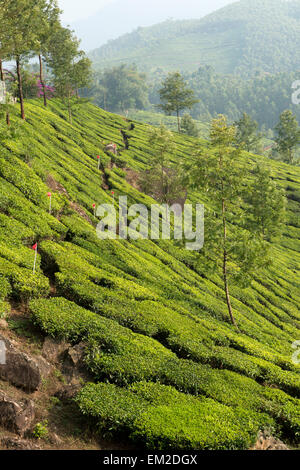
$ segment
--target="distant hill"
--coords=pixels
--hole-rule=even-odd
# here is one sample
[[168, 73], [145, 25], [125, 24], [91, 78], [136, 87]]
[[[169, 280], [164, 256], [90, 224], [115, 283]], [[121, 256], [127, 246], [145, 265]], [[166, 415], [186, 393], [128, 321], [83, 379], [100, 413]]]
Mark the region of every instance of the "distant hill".
[[115, 39], [124, 34], [132, 31], [140, 26], [145, 27], [150, 26], [163, 21], [169, 18], [178, 19], [202, 18], [212, 11], [233, 2], [235, 0], [213, 0], [213, 3], [191, 0], [175, 0], [169, 1], [153, 0], [146, 2], [142, 2], [139, 0], [111, 0], [103, 6], [99, 5], [99, 11], [89, 17], [77, 21], [71, 24], [77, 35], [82, 41], [82, 46], [85, 50], [89, 51], [104, 44], [109, 40]]
[[257, 70], [269, 73], [298, 70], [300, 62], [300, 0], [285, 1], [281, 0], [242, 0], [223, 8], [199, 20], [187, 20], [179, 21], [169, 20], [151, 27], [139, 28], [133, 32], [120, 37], [91, 52], [90, 56], [98, 68], [110, 67], [122, 63], [136, 63], [141, 69], [150, 71], [159, 67], [169, 70], [195, 71], [200, 65], [212, 65], [218, 73], [236, 73], [246, 76], [253, 75]]

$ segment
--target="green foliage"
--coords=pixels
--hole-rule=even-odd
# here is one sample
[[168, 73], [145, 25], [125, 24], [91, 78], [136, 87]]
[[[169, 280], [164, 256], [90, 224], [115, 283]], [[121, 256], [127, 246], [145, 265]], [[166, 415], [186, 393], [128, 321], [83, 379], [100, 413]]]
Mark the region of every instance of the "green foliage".
[[[176, 71], [179, 63], [183, 72], [195, 72], [199, 63], [216, 67], [218, 73], [225, 74], [241, 75], [247, 77], [251, 76], [260, 71], [270, 74], [278, 72], [298, 70], [300, 43], [298, 31], [299, 25], [299, 5], [297, 1], [273, 0], [243, 0], [229, 5], [201, 19], [184, 20], [180, 21], [168, 20], [150, 27], [140, 28], [102, 46], [91, 53], [91, 57], [99, 70], [124, 63], [138, 63], [142, 71], [152, 71], [157, 68], [164, 71]], [[270, 11], [277, 12], [270, 16]]]
[[196, 124], [189, 114], [184, 114], [181, 120], [181, 129], [182, 133], [186, 134], [193, 137], [197, 137], [199, 136], [199, 132], [198, 128]]
[[83, 88], [88, 86], [90, 82], [91, 70], [91, 62], [85, 55], [83, 51], [79, 50], [79, 41], [68, 28], [64, 28], [58, 25], [53, 32], [51, 40], [49, 43], [47, 53], [47, 62], [54, 74], [54, 84], [57, 96], [66, 102], [66, 107], [68, 111], [69, 121], [72, 124], [72, 108], [76, 107], [80, 102], [78, 95], [78, 89]]
[[[192, 165], [191, 176], [194, 186], [205, 190], [215, 202], [214, 209], [206, 224], [209, 228], [204, 251], [209, 264], [213, 264], [215, 269], [219, 266], [223, 271], [224, 289], [229, 313], [232, 323], [236, 324], [232, 309], [229, 291], [229, 279], [241, 280], [245, 285], [259, 268], [267, 265], [266, 257], [270, 248], [265, 242], [273, 233], [280, 232], [279, 227], [282, 223], [285, 205], [284, 196], [272, 182], [268, 172], [258, 169], [254, 170], [254, 182], [252, 187], [248, 187], [246, 161], [241, 159], [241, 146], [236, 136], [236, 126], [229, 126], [224, 115], [212, 121], [210, 137], [211, 153], [207, 150], [201, 150], [196, 164]], [[252, 217], [252, 223], [247, 223], [249, 219], [248, 214]], [[228, 224], [233, 224], [234, 230], [230, 229]], [[249, 206], [244, 206], [246, 201]], [[247, 231], [243, 230], [246, 225]]]
[[285, 110], [280, 116], [280, 120], [275, 129], [277, 133], [275, 140], [277, 146], [277, 150], [281, 156], [283, 160], [291, 164], [294, 162], [294, 152], [295, 148], [299, 145], [300, 141], [300, 130], [299, 125], [296, 118], [290, 110]]
[[270, 170], [266, 167], [257, 165], [253, 171], [253, 178], [252, 183], [245, 198], [248, 204], [247, 211], [247, 217], [246, 228], [258, 233], [266, 240], [270, 241], [280, 235], [281, 235], [283, 230], [286, 219], [285, 208], [286, 210], [286, 200], [284, 191], [279, 189], [278, 185], [272, 180]]
[[149, 147], [152, 149], [153, 153], [152, 163], [149, 169], [143, 172], [139, 180], [142, 191], [161, 203], [165, 203], [170, 205], [181, 197], [184, 198], [184, 191], [182, 185], [182, 173], [178, 167], [176, 171], [170, 168], [170, 156], [176, 151], [176, 147], [173, 142], [172, 137], [172, 133], [163, 126], [161, 126], [157, 129], [151, 130], [149, 134]]
[[[241, 449], [248, 448], [254, 443], [259, 429], [272, 426], [274, 422], [265, 415], [246, 412], [239, 407], [234, 410], [206, 398], [197, 398], [180, 393], [173, 388], [158, 384], [140, 382], [126, 389], [107, 384], [90, 384], [84, 387], [77, 397], [76, 401], [83, 413], [98, 418], [101, 431], [106, 430], [126, 432], [132, 440], [137, 440], [147, 447], [161, 450], [170, 449]], [[120, 424], [118, 428], [114, 427], [116, 422]]]
[[[107, 433], [124, 433], [137, 443], [164, 448], [182, 446], [208, 448], [247, 448], [255, 438], [257, 431], [265, 426], [297, 442], [299, 430], [299, 366], [292, 362], [291, 341], [297, 339], [299, 328], [299, 186], [299, 168], [268, 160], [272, 181], [257, 166], [263, 167], [264, 158], [241, 152], [237, 160], [247, 176], [242, 189], [255, 188], [263, 205], [266, 198], [273, 203], [273, 219], [276, 205], [275, 187], [279, 185], [288, 197], [286, 215], [287, 225], [281, 238], [268, 229], [268, 239], [273, 251], [273, 265], [255, 273], [253, 282], [245, 290], [234, 284], [231, 290], [232, 303], [240, 331], [236, 331], [229, 322], [223, 294], [223, 282], [219, 274], [207, 271], [202, 255], [187, 251], [181, 243], [165, 240], [98, 240], [95, 229], [98, 220], [93, 215], [93, 203], [112, 202], [111, 190], [117, 195], [127, 195], [130, 204], [143, 202], [148, 208], [155, 201], [127, 182], [129, 174], [136, 175], [150, 168], [159, 154], [149, 142], [150, 127], [105, 112], [88, 103], [73, 112], [73, 125], [68, 124], [68, 116], [59, 99], [49, 101], [46, 109], [38, 99], [26, 103], [27, 119], [23, 124], [22, 135], [6, 138], [1, 142], [0, 208], [0, 313], [6, 314], [7, 303], [11, 298], [30, 299], [31, 318], [44, 334], [76, 344], [83, 342], [85, 346], [84, 360], [94, 380], [100, 384], [87, 389], [82, 410]], [[167, 157], [168, 167], [177, 170], [180, 162], [193, 163], [195, 146], [212, 157], [213, 149], [208, 143], [175, 133], [169, 142], [176, 145]], [[189, 191], [189, 202], [204, 202], [207, 210], [207, 224], [216, 209], [216, 197], [199, 188]], [[108, 142], [116, 142], [123, 168], [111, 168], [110, 157], [103, 151]], [[235, 209], [227, 230], [246, 235], [251, 232], [234, 217]], [[37, 274], [32, 276], [34, 253], [30, 247], [38, 240]], [[48, 276], [55, 285], [58, 297], [49, 298]], [[219, 423], [225, 415], [229, 435], [225, 435]], [[247, 224], [257, 225], [255, 215], [248, 211]], [[189, 435], [188, 415], [198, 417], [193, 426]], [[53, 211], [50, 216], [47, 193], [51, 190]], [[205, 416], [214, 424], [216, 432], [211, 435]], [[97, 155], [101, 155], [102, 168], [97, 168]], [[106, 409], [105, 394], [113, 398]], [[126, 147], [120, 130], [129, 137]], [[12, 123], [16, 122], [16, 111], [12, 111]], [[11, 326], [26, 329], [26, 323]]]
[[235, 122], [237, 129], [236, 141], [239, 146], [243, 146], [248, 152], [255, 151], [257, 148], [260, 141], [261, 141], [262, 135], [257, 133], [258, 129], [258, 123], [250, 118], [247, 113], [243, 113], [243, 115], [239, 121]]
[[178, 122], [178, 131], [180, 134], [180, 123], [179, 116], [181, 111], [186, 109], [190, 109], [199, 101], [195, 99], [193, 90], [189, 89], [186, 84], [184, 79], [178, 71], [173, 73], [169, 73], [167, 77], [163, 83], [162, 82], [162, 87], [159, 91], [159, 93], [161, 104], [157, 105], [167, 114], [170, 115], [175, 112]]
[[49, 431], [48, 430], [48, 421], [46, 420], [42, 421], [44, 422], [40, 422], [36, 424], [33, 430], [33, 437], [39, 440], [47, 438], [48, 436]]
[[136, 65], [128, 66], [124, 65], [105, 70], [102, 74], [96, 76], [95, 83], [92, 89], [87, 94], [92, 97], [97, 105], [112, 112], [120, 112], [125, 113], [129, 108], [143, 109], [147, 106], [148, 102], [147, 94], [146, 75], [138, 72]]

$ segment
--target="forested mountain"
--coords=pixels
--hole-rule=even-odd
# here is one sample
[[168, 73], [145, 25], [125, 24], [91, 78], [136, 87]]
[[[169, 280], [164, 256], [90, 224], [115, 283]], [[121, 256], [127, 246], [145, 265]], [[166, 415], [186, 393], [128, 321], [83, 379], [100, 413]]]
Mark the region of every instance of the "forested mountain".
[[[204, 121], [208, 121], [219, 113], [227, 115], [231, 121], [239, 119], [242, 113], [246, 112], [262, 126], [268, 129], [273, 129], [277, 122], [280, 114], [286, 109], [291, 109], [300, 121], [300, 107], [292, 103], [292, 84], [299, 79], [299, 75], [295, 72], [278, 73], [273, 75], [261, 73], [252, 78], [242, 79], [238, 76], [217, 74], [211, 67], [206, 66], [191, 74], [185, 74], [185, 78], [189, 87], [194, 90], [199, 102], [193, 108], [191, 112], [194, 118]], [[150, 85], [150, 98], [152, 103], [155, 104], [159, 102], [159, 96], [157, 91], [161, 86], [161, 79], [152, 80], [152, 85]]]
[[300, 62], [300, 0], [293, 0], [288, 2], [283, 0], [241, 0], [217, 11], [199, 20], [174, 21], [170, 20], [154, 26], [145, 28], [140, 28], [129, 34], [122, 36], [91, 52], [90, 56], [98, 68], [110, 67], [122, 63], [136, 63], [140, 69], [150, 71], [160, 67], [167, 70], [196, 71], [201, 65], [211, 65], [219, 73], [235, 73], [245, 76], [250, 76], [259, 71], [271, 73], [298, 70]]

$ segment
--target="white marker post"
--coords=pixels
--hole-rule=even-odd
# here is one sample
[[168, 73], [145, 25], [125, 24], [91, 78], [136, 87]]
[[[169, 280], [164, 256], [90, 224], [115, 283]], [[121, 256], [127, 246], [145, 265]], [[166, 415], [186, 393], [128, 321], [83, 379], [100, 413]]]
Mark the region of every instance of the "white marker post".
[[94, 202], [93, 207], [94, 213], [94, 217], [96, 217], [96, 205]]
[[111, 192], [113, 200], [114, 202], [115, 199], [115, 195], [114, 191]]
[[49, 214], [51, 214], [52, 206], [52, 193], [50, 192], [48, 192], [47, 195], [49, 199]]
[[32, 247], [32, 248], [35, 252], [34, 263], [33, 270], [33, 274], [35, 274], [36, 270], [37, 255], [38, 245], [36, 242]]
[[2, 339], [0, 342], [0, 365], [5, 365], [6, 363], [6, 346], [4, 341]]
[[98, 170], [100, 170], [100, 163], [101, 159], [100, 155], [97, 156], [98, 162]]

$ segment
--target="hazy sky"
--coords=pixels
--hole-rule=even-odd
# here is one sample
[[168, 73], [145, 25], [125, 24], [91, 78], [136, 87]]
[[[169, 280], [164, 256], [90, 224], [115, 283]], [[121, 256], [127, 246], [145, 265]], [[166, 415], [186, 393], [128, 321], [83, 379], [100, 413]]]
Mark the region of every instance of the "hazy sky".
[[[64, 12], [63, 20], [67, 22], [73, 22], [91, 16], [105, 6], [105, 5], [114, 3], [117, 0], [58, 0], [59, 5]], [[204, 15], [209, 13], [230, 3], [233, 3], [234, 0], [194, 0], [195, 8], [199, 9], [199, 15]], [[165, 6], [170, 6], [170, 12], [175, 4], [184, 4], [184, 0], [161, 0], [161, 3]], [[147, 4], [151, 3], [151, 0], [140, 0], [140, 4]], [[187, 17], [189, 16], [187, 11]]]
[[70, 26], [74, 29], [77, 36], [81, 41], [81, 47], [87, 51], [97, 48], [111, 39], [115, 39], [122, 35], [130, 32], [139, 27], [147, 27], [161, 22], [171, 18], [176, 19], [198, 19], [212, 12], [233, 2], [235, 0], [58, 0], [60, 8], [64, 10], [63, 19], [63, 23]]

